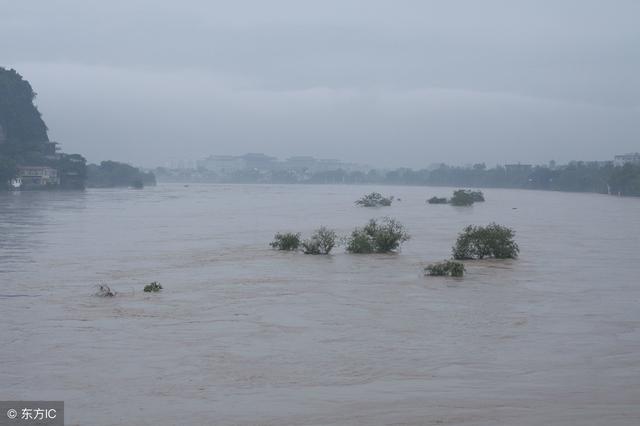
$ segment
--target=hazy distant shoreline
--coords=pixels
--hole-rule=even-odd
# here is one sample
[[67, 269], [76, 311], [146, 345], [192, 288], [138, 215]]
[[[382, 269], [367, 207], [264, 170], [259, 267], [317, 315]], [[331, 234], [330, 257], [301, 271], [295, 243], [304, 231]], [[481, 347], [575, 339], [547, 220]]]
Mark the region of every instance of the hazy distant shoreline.
[[414, 170], [406, 168], [391, 170], [347, 171], [342, 169], [312, 172], [307, 169], [243, 169], [221, 174], [203, 168], [195, 169], [171, 169], [159, 167], [152, 170], [158, 182], [187, 184], [194, 183], [238, 184], [339, 184], [362, 185], [407, 186], [499, 188], [606, 194], [626, 196], [640, 196], [640, 159], [638, 163], [632, 162], [617, 165], [612, 161], [574, 162], [564, 165], [532, 165], [518, 164], [499, 166], [489, 169], [482, 163], [467, 167], [459, 167], [443, 165], [433, 169]]
[[[292, 186], [350, 186], [373, 187], [420, 187], [437, 189], [442, 188], [452, 189], [453, 188], [470, 188], [493, 189], [518, 190], [528, 191], [572, 193], [579, 194], [610, 195], [618, 195], [598, 192], [554, 189], [527, 188], [511, 187], [489, 186], [467, 185], [431, 184], [386, 183], [375, 183], [371, 182], [359, 183], [328, 183], [320, 182], [312, 183], [308, 182], [286, 183], [258, 182], [203, 182], [158, 180], [156, 185], [206, 185], [225, 186], [223, 185], [254, 186], [258, 185], [265, 186], [283, 185]], [[91, 186], [86, 189], [119, 189], [116, 187], [97, 187]], [[622, 197], [631, 198], [638, 198], [638, 196], [627, 196], [621, 195]]]

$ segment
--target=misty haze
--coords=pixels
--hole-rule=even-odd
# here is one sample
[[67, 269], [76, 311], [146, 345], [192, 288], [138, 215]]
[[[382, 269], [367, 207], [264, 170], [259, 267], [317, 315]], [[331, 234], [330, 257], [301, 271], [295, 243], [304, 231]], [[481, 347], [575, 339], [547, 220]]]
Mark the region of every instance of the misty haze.
[[0, 419], [0, 424], [95, 425], [636, 425], [640, 423], [640, 2], [630, 0], [486, 1], [255, 1], [0, 1]]

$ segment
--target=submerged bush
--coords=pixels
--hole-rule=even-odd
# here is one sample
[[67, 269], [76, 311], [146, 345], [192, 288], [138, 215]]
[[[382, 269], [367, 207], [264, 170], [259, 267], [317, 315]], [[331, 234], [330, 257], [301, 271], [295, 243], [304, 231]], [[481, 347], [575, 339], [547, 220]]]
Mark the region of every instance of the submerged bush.
[[474, 202], [474, 198], [470, 191], [461, 189], [454, 191], [453, 195], [450, 201], [451, 204], [455, 206], [471, 206]]
[[163, 287], [157, 282], [155, 281], [145, 286], [143, 290], [145, 292], [159, 292]]
[[490, 257], [499, 259], [516, 258], [519, 252], [519, 248], [514, 240], [515, 232], [511, 229], [507, 227], [492, 223], [487, 226], [467, 226], [459, 235], [453, 250], [453, 257], [456, 259], [481, 259]]
[[376, 191], [371, 193], [364, 196], [360, 199], [355, 202], [355, 204], [360, 206], [367, 207], [373, 207], [390, 206], [393, 200], [393, 196], [389, 197], [385, 197]]
[[347, 252], [353, 253], [366, 254], [375, 252], [375, 247], [374, 242], [372, 237], [362, 229], [356, 228], [348, 238], [347, 236], [346, 247]]
[[484, 195], [482, 191], [470, 191], [472, 197], [474, 202], [484, 202], [485, 200]]
[[320, 255], [320, 254], [324, 255], [329, 254], [336, 244], [337, 235], [335, 231], [322, 226], [308, 239], [302, 243], [304, 253], [307, 254]]
[[277, 233], [274, 237], [274, 241], [270, 243], [271, 247], [278, 250], [290, 251], [294, 251], [298, 249], [301, 242], [300, 238], [301, 234], [299, 233]]
[[117, 293], [108, 286], [109, 285], [103, 284], [98, 284], [97, 287], [97, 292], [94, 294], [99, 297], [114, 297]]
[[447, 204], [448, 202], [447, 198], [443, 197], [437, 197], [435, 196], [431, 198], [426, 201], [430, 204]]
[[425, 269], [425, 274], [431, 276], [444, 276], [461, 277], [464, 275], [465, 269], [464, 265], [460, 262], [447, 260], [446, 261], [440, 262], [433, 264], [428, 265]]
[[379, 222], [372, 218], [367, 225], [362, 228], [356, 228], [347, 239], [346, 248], [349, 253], [387, 253], [397, 250], [403, 242], [407, 241], [410, 237], [403, 225], [394, 219], [386, 217]]
[[484, 196], [482, 191], [474, 191], [463, 189], [454, 191], [453, 196], [450, 201], [451, 204], [455, 206], [467, 206], [471, 205], [475, 202], [484, 202], [485, 200]]

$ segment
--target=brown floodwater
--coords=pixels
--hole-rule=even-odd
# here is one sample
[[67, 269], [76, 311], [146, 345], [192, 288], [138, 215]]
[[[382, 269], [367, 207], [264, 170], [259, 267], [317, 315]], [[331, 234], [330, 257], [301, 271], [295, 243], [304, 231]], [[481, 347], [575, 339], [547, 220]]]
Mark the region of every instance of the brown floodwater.
[[[640, 199], [584, 194], [486, 189], [487, 202], [468, 208], [424, 204], [428, 197], [449, 195], [452, 188], [273, 185], [162, 185], [142, 190], [89, 190], [85, 192], [29, 192], [0, 194], [0, 400], [65, 400], [66, 424], [77, 425], [608, 425], [640, 425]], [[340, 247], [329, 257], [272, 251], [268, 245], [276, 231], [297, 231], [307, 235], [322, 224], [346, 234], [372, 217], [393, 216], [405, 224], [412, 237], [397, 255], [349, 255]], [[517, 260], [468, 262], [464, 279], [423, 277], [425, 264], [447, 258], [458, 232], [467, 224], [486, 224], [493, 221], [515, 228], [522, 255]], [[353, 201], [373, 189], [402, 198], [386, 209], [355, 208]], [[94, 297], [96, 283], [106, 283], [119, 293], [115, 298]], [[160, 294], [142, 293], [143, 285], [158, 280], [165, 288]]]

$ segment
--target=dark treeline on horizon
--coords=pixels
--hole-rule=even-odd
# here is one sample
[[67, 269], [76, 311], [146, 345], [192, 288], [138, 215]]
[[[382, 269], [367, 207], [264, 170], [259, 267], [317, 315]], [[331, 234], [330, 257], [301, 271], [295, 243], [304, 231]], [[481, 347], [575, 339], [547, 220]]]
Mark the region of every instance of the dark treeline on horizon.
[[159, 180], [181, 182], [256, 183], [311, 184], [366, 184], [485, 187], [529, 189], [600, 193], [630, 196], [640, 196], [640, 165], [630, 164], [616, 166], [611, 162], [590, 162], [574, 161], [564, 165], [540, 165], [536, 166], [524, 165], [497, 166], [489, 169], [483, 164], [477, 164], [471, 167], [448, 166], [443, 164], [439, 168], [415, 170], [407, 168], [400, 168], [392, 171], [370, 170], [369, 172], [337, 170], [309, 173], [304, 171], [284, 170], [265, 171], [255, 170], [240, 170], [224, 176], [203, 170], [172, 170], [164, 168], [155, 168], [155, 173]]
[[137, 168], [127, 164], [113, 161], [102, 161], [99, 165], [90, 163], [87, 167], [87, 186], [95, 188], [126, 187], [131, 186], [136, 187], [151, 186], [156, 184], [155, 175], [151, 172], [144, 172]]

